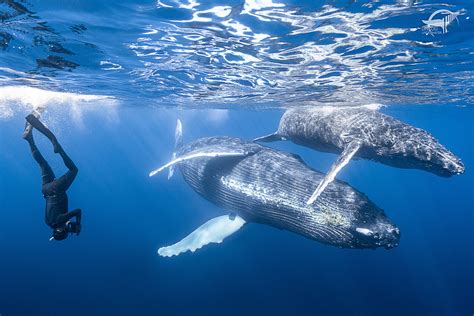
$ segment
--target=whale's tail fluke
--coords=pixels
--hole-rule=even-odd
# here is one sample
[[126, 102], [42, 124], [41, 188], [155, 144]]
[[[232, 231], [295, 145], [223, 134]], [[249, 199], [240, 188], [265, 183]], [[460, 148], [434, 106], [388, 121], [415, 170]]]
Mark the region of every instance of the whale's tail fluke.
[[[172, 161], [176, 159], [177, 155], [177, 151], [182, 145], [182, 124], [180, 120], [178, 118], [175, 131], [175, 143], [174, 150], [172, 156]], [[174, 174], [175, 166], [171, 165], [168, 172], [168, 179], [171, 179]]]

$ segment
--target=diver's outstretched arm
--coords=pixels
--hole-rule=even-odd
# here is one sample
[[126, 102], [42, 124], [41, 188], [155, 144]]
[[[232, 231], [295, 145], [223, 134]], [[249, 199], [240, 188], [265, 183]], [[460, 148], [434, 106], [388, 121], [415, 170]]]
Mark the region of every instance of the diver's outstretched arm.
[[[66, 223], [67, 227], [69, 233], [76, 233], [78, 236], [82, 229], [81, 222], [82, 213], [81, 209], [76, 209], [74, 210], [62, 215], [58, 218], [59, 222], [64, 223]], [[71, 221], [69, 220], [76, 216], [76, 222], [69, 222]]]
[[64, 214], [59, 216], [58, 219], [59, 222], [64, 222], [64, 223], [75, 217], [76, 217], [76, 223], [80, 225], [81, 223], [82, 212], [81, 209], [76, 209]]

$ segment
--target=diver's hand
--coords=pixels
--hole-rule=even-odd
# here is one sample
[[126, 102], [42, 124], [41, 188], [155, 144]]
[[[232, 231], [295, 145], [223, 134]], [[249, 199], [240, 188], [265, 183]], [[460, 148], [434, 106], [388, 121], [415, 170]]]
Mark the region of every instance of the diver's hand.
[[68, 232], [77, 234], [78, 235], [80, 234], [81, 230], [81, 224], [80, 224], [73, 222], [68, 221], [66, 224], [68, 228]]
[[82, 224], [76, 224], [75, 227], [75, 231], [76, 235], [79, 235], [81, 231], [82, 226], [80, 225]]

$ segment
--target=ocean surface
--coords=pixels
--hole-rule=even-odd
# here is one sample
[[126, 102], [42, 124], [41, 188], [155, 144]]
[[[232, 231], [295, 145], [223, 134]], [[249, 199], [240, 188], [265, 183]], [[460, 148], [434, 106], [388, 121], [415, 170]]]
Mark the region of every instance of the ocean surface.
[[[410, 0], [358, 1], [203, 0], [113, 1], [98, 0], [38, 1], [0, 0], [0, 315], [348, 315], [474, 315], [474, 22], [474, 2], [467, 0], [435, 2]], [[157, 248], [179, 241], [209, 219], [229, 213], [200, 197], [185, 183], [179, 171], [169, 181], [164, 173], [150, 179], [148, 172], [172, 159], [177, 118], [183, 122], [183, 142], [218, 134], [250, 139], [274, 132], [285, 109], [303, 106], [351, 107], [370, 104], [380, 106], [379, 111], [432, 133], [439, 141], [463, 160], [465, 174], [444, 178], [419, 170], [400, 169], [365, 160], [352, 160], [337, 177], [369, 196], [401, 230], [400, 245], [394, 249], [358, 250], [328, 246], [284, 230], [250, 223], [221, 243], [169, 258], [158, 257]], [[49, 240], [52, 230], [45, 225], [40, 172], [22, 136], [26, 115], [38, 108], [45, 109], [42, 118], [80, 169], [76, 180], [68, 191], [70, 209], [83, 209], [83, 228], [81, 234], [60, 242]], [[274, 142], [266, 145], [300, 155], [309, 166], [326, 174], [338, 156], [313, 150], [288, 142]], [[36, 142], [58, 176], [67, 170], [47, 139], [35, 131]], [[437, 19], [445, 22], [439, 26], [428, 26]]]

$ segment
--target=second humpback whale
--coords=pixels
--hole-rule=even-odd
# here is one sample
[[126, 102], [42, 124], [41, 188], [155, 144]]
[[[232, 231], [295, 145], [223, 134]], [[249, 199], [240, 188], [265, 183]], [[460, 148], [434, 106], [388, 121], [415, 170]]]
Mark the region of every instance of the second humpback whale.
[[410, 125], [375, 110], [365, 107], [342, 108], [332, 107], [307, 107], [287, 110], [281, 118], [277, 132], [253, 140], [267, 142], [281, 140], [290, 140], [296, 143], [321, 151], [341, 154], [325, 178], [320, 182], [307, 204], [313, 203], [342, 168], [355, 156], [361, 158], [377, 161], [392, 166], [402, 168], [414, 168], [424, 170], [440, 176], [447, 177], [464, 172], [464, 166], [460, 159], [438, 142], [431, 134], [424, 130]]
[[290, 231], [323, 243], [346, 248], [371, 248], [384, 247], [388, 249], [397, 246], [400, 237], [399, 230], [388, 218], [385, 213], [365, 196], [344, 182], [335, 181], [329, 185], [317, 202], [311, 205], [305, 203], [310, 196], [315, 184], [321, 181], [325, 175], [310, 168], [297, 156], [236, 138], [226, 137], [210, 137], [196, 140], [179, 148], [173, 160], [150, 173], [150, 177], [166, 168], [178, 165], [186, 182], [204, 198], [229, 211], [230, 213], [210, 220], [179, 242], [171, 246], [160, 248], [158, 252], [161, 256], [173, 256], [189, 250], [194, 251], [209, 243], [220, 243], [224, 238], [240, 229], [246, 223], [259, 223]]

